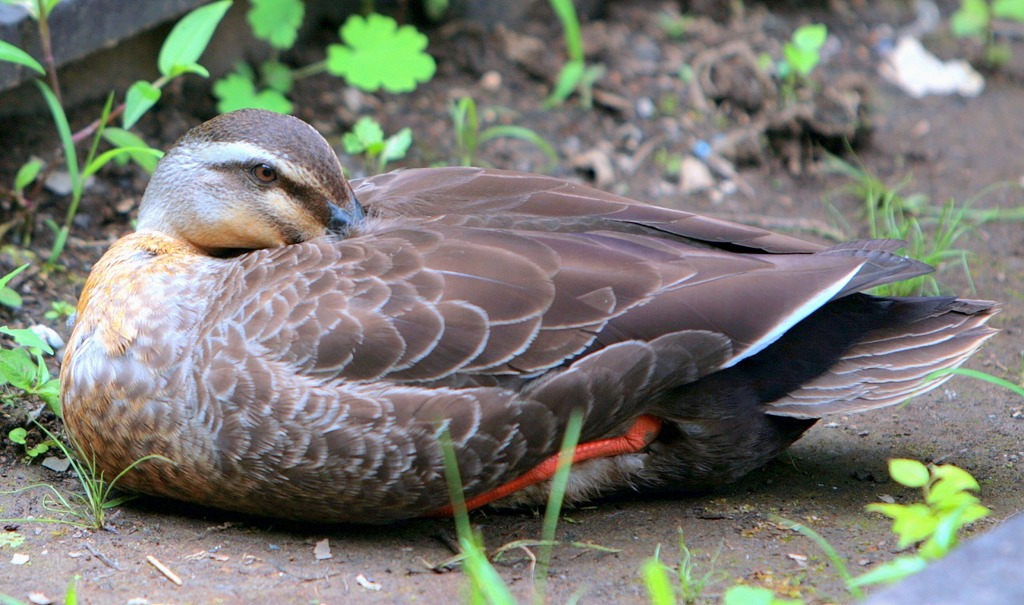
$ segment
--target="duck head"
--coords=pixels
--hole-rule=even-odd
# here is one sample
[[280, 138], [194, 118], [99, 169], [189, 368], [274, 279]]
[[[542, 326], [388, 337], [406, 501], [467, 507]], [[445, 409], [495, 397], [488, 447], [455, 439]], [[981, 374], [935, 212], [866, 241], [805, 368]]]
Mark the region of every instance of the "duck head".
[[247, 109], [224, 114], [188, 131], [167, 153], [159, 163], [141, 201], [137, 231], [155, 231], [184, 241], [209, 254], [220, 255], [238, 251], [278, 247], [298, 243], [329, 233], [345, 236], [363, 219], [363, 211], [344, 175], [338, 158], [323, 137], [311, 126], [296, 118], [263, 110]]

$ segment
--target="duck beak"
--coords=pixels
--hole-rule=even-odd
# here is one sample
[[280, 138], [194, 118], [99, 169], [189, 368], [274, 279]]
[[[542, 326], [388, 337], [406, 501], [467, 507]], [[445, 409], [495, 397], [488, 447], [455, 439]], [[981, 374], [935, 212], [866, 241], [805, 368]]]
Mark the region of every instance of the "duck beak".
[[327, 229], [330, 233], [341, 236], [347, 236], [352, 226], [362, 221], [365, 217], [362, 206], [353, 195], [350, 204], [344, 209], [332, 203], [329, 204], [330, 216]]

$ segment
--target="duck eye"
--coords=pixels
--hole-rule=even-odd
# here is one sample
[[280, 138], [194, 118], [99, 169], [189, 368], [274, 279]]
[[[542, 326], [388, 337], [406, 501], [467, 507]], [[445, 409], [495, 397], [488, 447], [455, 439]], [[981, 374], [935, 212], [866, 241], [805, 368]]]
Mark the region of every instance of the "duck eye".
[[277, 174], [275, 169], [271, 166], [267, 164], [258, 164], [251, 168], [250, 172], [256, 180], [262, 183], [271, 183], [277, 180]]

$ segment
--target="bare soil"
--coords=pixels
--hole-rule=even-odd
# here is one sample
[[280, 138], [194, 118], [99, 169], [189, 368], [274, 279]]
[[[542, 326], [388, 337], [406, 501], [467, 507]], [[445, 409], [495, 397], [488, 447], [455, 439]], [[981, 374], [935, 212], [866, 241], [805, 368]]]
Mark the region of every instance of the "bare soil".
[[[659, 25], [659, 13], [678, 10], [672, 2], [633, 0], [611, 3], [607, 17], [584, 27], [589, 60], [607, 65], [590, 110], [576, 100], [550, 111], [541, 106], [563, 57], [557, 21], [542, 16], [515, 33], [454, 22], [429, 32], [439, 75], [412, 95], [366, 95], [347, 90], [328, 76], [301, 82], [296, 113], [336, 139], [362, 114], [375, 116], [389, 133], [409, 125], [416, 139], [411, 154], [395, 167], [455, 162], [448, 103], [465, 94], [476, 98], [484, 124], [510, 123], [534, 129], [559, 149], [560, 163], [552, 168], [529, 143], [500, 139], [483, 145], [476, 162], [505, 168], [547, 172], [587, 182], [636, 198], [731, 218], [814, 238], [867, 236], [857, 200], [837, 193], [847, 180], [823, 171], [821, 145], [843, 152], [843, 135], [856, 144], [855, 159], [891, 185], [909, 179], [903, 191], [924, 193], [936, 205], [951, 198], [981, 210], [1024, 207], [1023, 45], [1015, 41], [1016, 62], [988, 76], [986, 89], [978, 98], [936, 97], [914, 100], [878, 77], [876, 48], [887, 33], [915, 18], [905, 2], [832, 1], [830, 10], [778, 3], [750, 5], [744, 17], [726, 25], [701, 18], [676, 40]], [[564, 512], [558, 539], [616, 548], [614, 553], [567, 546], [556, 547], [549, 583], [549, 602], [614, 603], [647, 602], [638, 569], [661, 545], [662, 561], [676, 564], [681, 531], [694, 554], [698, 574], [716, 570], [704, 594], [711, 603], [735, 581], [766, 586], [785, 596], [821, 603], [851, 602], [836, 572], [815, 545], [772, 520], [779, 516], [804, 522], [824, 535], [858, 574], [897, 556], [887, 522], [862, 508], [884, 495], [906, 503], [918, 495], [887, 480], [886, 461], [893, 456], [956, 464], [978, 477], [993, 515], [971, 530], [980, 533], [1024, 509], [1019, 470], [1024, 456], [1024, 401], [985, 383], [958, 378], [901, 408], [824, 419], [781, 458], [728, 489], [701, 498], [609, 501]], [[436, 603], [465, 601], [466, 576], [432, 569], [453, 556], [451, 521], [421, 520], [382, 527], [297, 525], [139, 498], [112, 511], [109, 531], [91, 531], [29, 521], [7, 522], [0, 536], [24, 535], [18, 548], [0, 547], [0, 592], [26, 601], [33, 592], [60, 602], [67, 580], [78, 575], [80, 603]], [[42, 319], [52, 300], [74, 301], [89, 268], [115, 238], [127, 232], [146, 178], [128, 166], [103, 172], [87, 192], [64, 260], [67, 270], [44, 275], [35, 265], [11, 284], [26, 298], [20, 310], [0, 309], [0, 324], [21, 327], [43, 322], [67, 337], [62, 321]], [[1013, 380], [1021, 380], [1024, 319], [1024, 229], [1020, 222], [996, 221], [975, 228], [958, 243], [970, 251], [971, 280], [955, 269], [938, 272], [945, 290], [1004, 302], [1004, 312], [992, 322], [1003, 331], [967, 365]], [[804, 99], [822, 109], [831, 90], [859, 96], [853, 113], [837, 117], [841, 137], [795, 118], [788, 121], [742, 60], [721, 49], [739, 40], [753, 52], [779, 56], [781, 44], [800, 22], [826, 22], [833, 38], [817, 76], [819, 97]], [[722, 134], [743, 143], [721, 149], [741, 170], [732, 188], [716, 173], [716, 191], [684, 194], [672, 167], [700, 140], [716, 143]], [[3, 407], [0, 491], [42, 482], [73, 493], [74, 478], [26, 462], [23, 450], [5, 437], [38, 402], [22, 401]], [[139, 128], [150, 143], [162, 147], [213, 112], [211, 101], [188, 85], [169, 94]], [[0, 123], [0, 182], [7, 183], [29, 153], [49, 153], [56, 143], [46, 119], [26, 117]], [[37, 199], [33, 241], [18, 240], [18, 228], [8, 232], [0, 256], [0, 274], [46, 254], [51, 240], [42, 219], [61, 220], [68, 200], [42, 191]], [[515, 540], [540, 538], [542, 521], [536, 511], [481, 511], [472, 516], [491, 550]], [[496, 566], [519, 599], [529, 600], [533, 569], [527, 549], [512, 549]], [[42, 489], [0, 494], [1, 518], [49, 517]], [[715, 90], [697, 90], [678, 76], [682, 67], [710, 59], [718, 59], [708, 77]], [[946, 57], [975, 51], [936, 32], [926, 42]], [[821, 200], [825, 193], [852, 228], [838, 230]], [[146, 560], [158, 558], [182, 579], [177, 586]], [[79, 128], [98, 113], [88, 106], [72, 116]], [[341, 156], [356, 177], [367, 170], [360, 159]], [[314, 545], [328, 539], [332, 558], [317, 560]], [[4, 222], [16, 215], [12, 200], [1, 199]], [[14, 553], [29, 555], [27, 564], [12, 564]], [[860, 126], [867, 110], [870, 136]]]

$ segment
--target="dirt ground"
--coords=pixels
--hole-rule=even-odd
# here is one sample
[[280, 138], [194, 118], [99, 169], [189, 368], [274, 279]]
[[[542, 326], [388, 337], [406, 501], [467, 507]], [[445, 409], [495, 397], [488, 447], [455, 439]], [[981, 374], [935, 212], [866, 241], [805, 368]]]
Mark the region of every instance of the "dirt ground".
[[[891, 185], [909, 177], [904, 193], [922, 192], [936, 205], [951, 198], [981, 210], [1024, 208], [1024, 119], [1024, 43], [1015, 42], [1016, 61], [987, 77], [986, 89], [978, 98], [940, 97], [913, 99], [877, 76], [878, 48], [888, 33], [914, 20], [907, 2], [831, 1], [829, 9], [799, 7], [794, 3], [749, 4], [746, 15], [729, 25], [699, 19], [681, 38], [672, 38], [659, 23], [659, 14], [678, 10], [677, 4], [646, 0], [612, 2], [607, 17], [584, 28], [589, 60], [607, 65], [591, 110], [574, 100], [553, 110], [540, 107], [562, 58], [557, 21], [539, 17], [517, 34], [452, 23], [429, 32], [439, 75], [412, 95], [365, 95], [346, 90], [327, 76], [300, 83], [296, 113], [336, 139], [360, 114], [375, 115], [389, 133], [409, 125], [416, 139], [409, 157], [394, 167], [454, 162], [448, 102], [465, 94], [476, 98], [484, 123], [517, 123], [544, 135], [559, 151], [560, 163], [550, 168], [532, 145], [501, 139], [483, 145], [478, 160], [498, 167], [546, 172], [589, 182], [636, 198], [718, 215], [822, 240], [837, 230], [821, 199], [825, 193], [850, 225], [846, 238], [867, 235], [856, 199], [838, 194], [846, 179], [825, 172], [814, 142], [843, 148], [819, 132], [776, 133], [764, 148], [732, 153], [741, 170], [733, 188], [716, 173], [716, 191], [685, 195], [673, 167], [699, 141], [750, 130], [767, 110], [734, 87], [704, 108], [679, 72], [734, 39], [778, 57], [781, 43], [800, 22], [826, 22], [833, 38], [817, 79], [828, 88], [850, 80], [870, 111], [871, 137], [856, 132], [856, 159]], [[563, 512], [559, 540], [599, 544], [617, 551], [556, 547], [549, 585], [549, 603], [646, 603], [639, 568], [660, 547], [663, 562], [677, 564], [680, 530], [693, 551], [698, 575], [715, 570], [704, 595], [710, 603], [735, 582], [771, 587], [781, 596], [806, 598], [811, 603], [850, 603], [835, 570], [814, 544], [772, 522], [775, 515], [805, 522], [827, 538], [857, 574], [897, 556], [887, 522], [862, 507], [884, 495], [906, 503], [918, 495], [887, 480], [886, 461], [893, 456], [956, 464], [978, 477], [992, 516], [971, 529], [980, 533], [1024, 509], [1019, 469], [1024, 457], [1024, 401], [985, 383], [958, 378], [902, 407], [855, 416], [826, 417], [780, 459], [724, 491], [695, 498], [615, 501]], [[465, 601], [467, 579], [458, 569], [441, 574], [430, 569], [453, 556], [451, 521], [423, 520], [382, 527], [296, 525], [140, 498], [113, 511], [110, 531], [91, 531], [29, 521], [7, 522], [3, 532], [25, 537], [18, 548], [0, 547], [0, 593], [24, 600], [35, 592], [60, 602], [67, 581], [78, 574], [80, 603], [436, 603]], [[128, 231], [146, 176], [130, 167], [109, 169], [87, 191], [66, 258], [68, 271], [45, 275], [33, 268], [12, 282], [27, 302], [16, 312], [0, 308], [0, 322], [17, 328], [43, 322], [66, 336], [66, 326], [42, 316], [54, 299], [74, 301], [89, 267], [115, 238]], [[994, 221], [975, 228], [958, 243], [970, 251], [971, 280], [958, 270], [939, 271], [944, 289], [970, 297], [1003, 300], [1005, 310], [992, 323], [1002, 330], [968, 365], [1017, 382], [1021, 379], [1024, 320], [1024, 230], [1020, 222]], [[212, 102], [188, 86], [171, 92], [139, 128], [150, 143], [164, 148], [187, 128], [212, 115]], [[3, 408], [0, 491], [42, 482], [73, 492], [75, 480], [24, 460], [23, 450], [5, 439], [22, 418], [17, 404]], [[7, 183], [28, 154], [55, 146], [45, 119], [17, 118], [0, 123], [0, 182]], [[490, 548], [542, 534], [538, 513], [482, 511], [472, 516]], [[35, 238], [26, 248], [9, 235], [0, 253], [0, 275], [50, 247], [44, 217], [61, 218], [68, 201], [43, 193], [37, 212]], [[528, 600], [533, 582], [528, 552], [511, 550], [496, 566], [519, 599]], [[42, 489], [0, 494], [0, 518], [47, 517]], [[937, 30], [926, 41], [945, 57], [973, 51]], [[742, 63], [725, 61], [717, 75], [734, 83], [752, 82]], [[157, 557], [182, 579], [176, 586], [147, 562], [147, 556]], [[333, 556], [318, 561], [313, 547], [327, 538]], [[78, 128], [96, 114], [93, 107], [72, 116]], [[341, 158], [356, 176], [366, 170], [358, 158]], [[15, 552], [30, 557], [25, 565], [12, 564]], [[5, 218], [15, 211], [7, 200], [0, 202]], [[942, 3], [947, 18], [953, 3]]]

